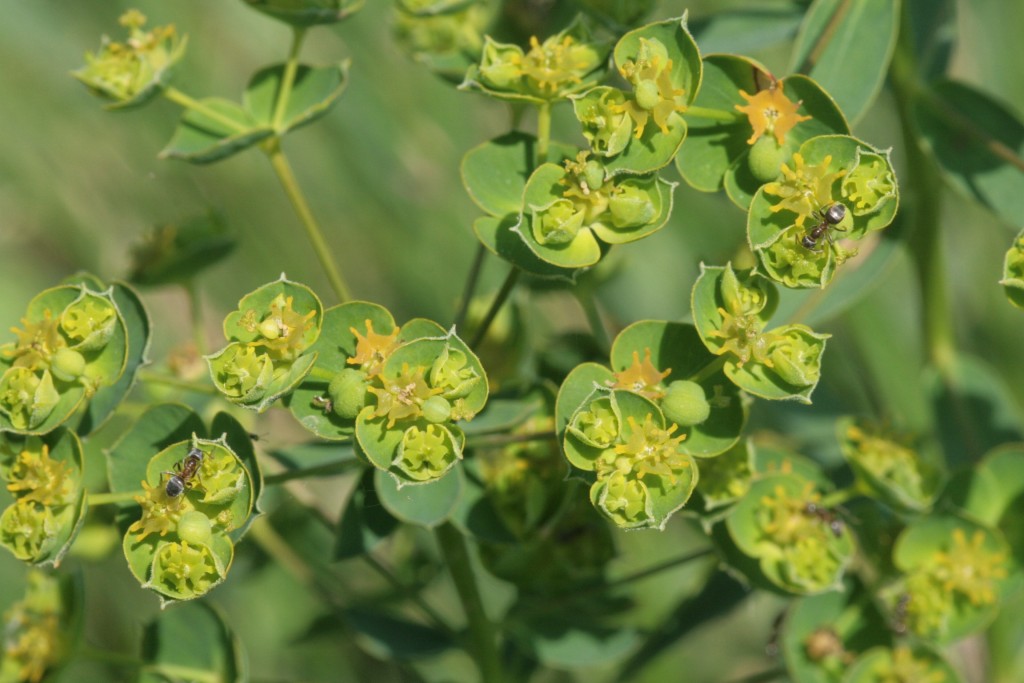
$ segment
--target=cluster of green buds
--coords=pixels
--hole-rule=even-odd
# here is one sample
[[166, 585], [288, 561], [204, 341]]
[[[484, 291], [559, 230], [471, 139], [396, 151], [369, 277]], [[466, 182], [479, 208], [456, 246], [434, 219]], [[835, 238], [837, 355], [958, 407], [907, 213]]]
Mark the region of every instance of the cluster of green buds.
[[98, 390], [114, 384], [124, 373], [128, 356], [128, 343], [125, 322], [114, 299], [113, 288], [103, 292], [93, 291], [84, 285], [63, 285], [43, 291], [30, 302], [21, 328], [12, 328], [17, 340], [0, 346], [0, 429], [23, 434], [42, 434], [50, 431], [68, 419], [84, 401], [94, 396]]
[[927, 510], [937, 497], [945, 480], [944, 469], [940, 455], [923, 444], [916, 444], [910, 436], [897, 433], [874, 423], [846, 418], [837, 423], [837, 434], [842, 452], [864, 490], [900, 509], [918, 511]]
[[63, 658], [67, 644], [63, 634], [66, 629], [66, 619], [62, 588], [58, 578], [38, 570], [33, 570], [27, 574], [27, 584], [24, 598], [14, 603], [3, 615], [3, 655], [0, 661], [0, 680], [13, 683], [39, 683], [50, 669]]
[[997, 610], [1003, 595], [1010, 590], [1011, 557], [1008, 545], [1000, 532], [961, 518], [932, 516], [919, 519], [906, 528], [897, 540], [893, 553], [894, 565], [904, 573], [902, 579], [894, 584], [889, 593], [894, 612], [898, 612], [905, 629], [921, 637], [940, 643], [946, 643], [972, 633], [990, 622]]
[[534, 36], [530, 41], [529, 50], [525, 50], [517, 45], [497, 42], [488, 35], [485, 39], [479, 65], [471, 65], [460, 88], [478, 90], [499, 99], [537, 103], [541, 104], [563, 99], [588, 88], [603, 76], [608, 52], [608, 44], [594, 39], [588, 26], [584, 21], [578, 19], [569, 26], [541, 42]]
[[133, 574], [143, 586], [157, 592], [163, 600], [185, 600], [202, 596], [225, 579], [233, 559], [234, 541], [231, 533], [245, 527], [253, 508], [254, 491], [252, 475], [223, 437], [217, 440], [198, 439], [194, 434], [191, 440], [172, 444], [152, 457], [147, 465], [142, 494], [135, 497], [142, 510], [141, 517], [129, 526], [123, 540], [123, 550]]
[[218, 390], [229, 400], [243, 407], [262, 412], [280, 397], [294, 389], [311, 370], [318, 356], [312, 348], [320, 335], [324, 315], [321, 301], [308, 287], [282, 278], [263, 286], [241, 298], [238, 309], [224, 320], [224, 333], [230, 344], [207, 358], [212, 378]]
[[625, 329], [613, 344], [610, 369], [594, 363], [584, 363], [569, 373], [560, 390], [555, 412], [567, 460], [591, 482], [591, 502], [610, 519], [623, 528], [663, 528], [669, 517], [686, 503], [698, 482], [697, 458], [708, 458], [724, 453], [737, 443], [746, 418], [746, 409], [736, 387], [725, 379], [691, 325], [643, 320]]
[[664, 227], [671, 213], [674, 184], [653, 174], [638, 176], [611, 176], [600, 161], [590, 158], [589, 152], [579, 152], [574, 160], [566, 159], [561, 166], [554, 164], [543, 164], [528, 178], [523, 197], [524, 210], [518, 225], [513, 228], [533, 253], [543, 261], [567, 269], [586, 267], [598, 262], [607, 248], [603, 245], [627, 243], [641, 239]]
[[479, 61], [484, 45], [484, 34], [495, 15], [496, 4], [489, 0], [396, 0], [394, 31], [397, 40], [413, 58], [427, 66], [446, 79], [455, 82], [461, 81], [470, 65]]
[[679, 150], [686, 135], [687, 125], [681, 115], [693, 101], [700, 87], [702, 68], [700, 54], [683, 18], [651, 24], [626, 33], [617, 43], [613, 54], [618, 73], [633, 87], [631, 92], [608, 86], [596, 87], [574, 98], [575, 113], [594, 154], [605, 159], [613, 172], [648, 173], [669, 164]]
[[123, 43], [104, 38], [98, 53], [86, 53], [86, 65], [72, 74], [97, 95], [109, 101], [108, 108], [124, 108], [138, 106], [147, 102], [164, 88], [170, 79], [173, 67], [184, 55], [188, 38], [179, 38], [173, 25], [157, 27], [147, 31], [143, 29], [147, 18], [137, 10], [129, 10], [120, 17], [120, 24], [128, 30], [128, 37]]
[[692, 301], [695, 324], [703, 342], [712, 353], [720, 357], [726, 377], [748, 393], [768, 399], [790, 399], [807, 403], [820, 377], [821, 359], [828, 335], [816, 333], [803, 324], [790, 324], [770, 329], [766, 327], [777, 305], [778, 295], [771, 281], [750, 271], [735, 272], [730, 263], [723, 267], [702, 266], [702, 273], [694, 285]]
[[848, 528], [834, 511], [828, 508], [813, 482], [796, 473], [761, 476], [753, 480], [745, 496], [732, 507], [726, 519], [726, 525], [731, 539], [744, 556], [758, 560], [759, 574], [771, 584], [788, 592], [799, 594], [811, 594], [838, 589], [845, 570], [852, 559], [855, 549], [852, 536]]
[[68, 548], [85, 512], [82, 447], [75, 433], [60, 429], [45, 437], [32, 436], [23, 438], [7, 435], [0, 445], [0, 474], [15, 501], [0, 514], [0, 543], [21, 560], [37, 564], [48, 563], [58, 565]]
[[846, 135], [816, 136], [805, 142], [789, 161], [781, 165], [782, 177], [762, 186], [753, 196], [748, 217], [748, 237], [766, 275], [790, 288], [823, 287], [829, 283], [838, 267], [853, 254], [834, 241], [838, 237], [858, 241], [890, 224], [895, 215], [898, 202], [897, 187], [888, 152], [879, 151], [861, 141]]
[[354, 435], [358, 451], [374, 466], [391, 474], [400, 485], [431, 482], [442, 477], [462, 458], [465, 436], [456, 423], [471, 420], [485, 405], [489, 389], [483, 367], [468, 346], [454, 333], [427, 319], [414, 319], [399, 327], [385, 308], [371, 303], [351, 302], [328, 309], [324, 317], [324, 333], [311, 350], [317, 358], [312, 374], [287, 400], [290, 408], [301, 424], [323, 438], [344, 439]]

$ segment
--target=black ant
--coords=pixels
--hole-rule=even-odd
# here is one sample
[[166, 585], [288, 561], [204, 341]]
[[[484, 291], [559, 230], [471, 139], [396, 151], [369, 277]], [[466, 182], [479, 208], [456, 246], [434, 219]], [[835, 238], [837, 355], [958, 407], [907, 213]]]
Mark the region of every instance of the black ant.
[[815, 216], [821, 220], [800, 240], [803, 247], [818, 254], [823, 250], [815, 248], [822, 237], [826, 237], [830, 244], [834, 242], [829, 231], [831, 227], [839, 231], [838, 224], [842, 222], [846, 215], [846, 207], [840, 203], [835, 203], [828, 208], [817, 211]]
[[904, 635], [908, 632], [907, 615], [911, 600], [911, 596], [908, 592], [900, 595], [893, 611], [893, 617], [891, 625], [892, 631], [898, 635]]
[[175, 463], [173, 472], [163, 472], [169, 476], [165, 488], [166, 495], [170, 498], [176, 498], [187, 490], [191, 490], [195, 484], [193, 480], [198, 478], [198, 471], [203, 462], [204, 454], [202, 450], [193, 447], [182, 461]]
[[828, 525], [835, 537], [840, 538], [845, 527], [843, 521], [832, 511], [814, 502], [807, 502], [804, 508], [805, 514], [814, 517]]

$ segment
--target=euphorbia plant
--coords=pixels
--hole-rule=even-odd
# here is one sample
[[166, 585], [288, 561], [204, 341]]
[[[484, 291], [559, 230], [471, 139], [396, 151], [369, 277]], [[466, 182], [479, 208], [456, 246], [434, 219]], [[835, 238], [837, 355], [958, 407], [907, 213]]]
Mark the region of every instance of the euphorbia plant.
[[[747, 679], [837, 683], [964, 680], [947, 648], [985, 638], [995, 680], [1019, 679], [1013, 623], [1021, 576], [1022, 422], [997, 373], [957, 350], [938, 234], [945, 178], [1003, 216], [1018, 217], [1021, 124], [1011, 112], [971, 87], [938, 79], [948, 65], [937, 36], [950, 35], [926, 2], [812, 3], [804, 7], [647, 19], [652, 1], [395, 0], [395, 36], [421, 65], [402, 61], [401, 74], [435, 72], [460, 109], [429, 122], [426, 104], [399, 113], [416, 138], [461, 140], [412, 151], [381, 130], [390, 44], [339, 25], [352, 57], [317, 67], [301, 60], [307, 37], [382, 8], [341, 0], [244, 0], [265, 21], [292, 35], [284, 61], [256, 68], [238, 100], [185, 94], [211, 48], [129, 10], [121, 19], [125, 37], [104, 39], [74, 76], [111, 109], [133, 109], [165, 99], [184, 110], [160, 157], [204, 166], [257, 150], [270, 162], [330, 288], [321, 293], [301, 260], [267, 269], [251, 264], [222, 291], [205, 285], [208, 269], [248, 244], [271, 252], [255, 227], [228, 231], [230, 212], [161, 223], [133, 253], [128, 284], [78, 273], [32, 296], [0, 349], [0, 544], [32, 568], [25, 591], [9, 596], [0, 682], [56, 680], [249, 680], [246, 649], [263, 678], [279, 680], [402, 678], [496, 683], [586, 676], [605, 668], [619, 681], [659, 680], [657, 657], [680, 657], [675, 642], [743, 601], [761, 607], [733, 611], [769, 635], [764, 666]], [[325, 156], [352, 164], [355, 193], [318, 174], [323, 191], [357, 198], [341, 210], [305, 193], [283, 147], [304, 148], [293, 134], [337, 111], [359, 120], [346, 142]], [[104, 618], [148, 623], [139, 654], [93, 639], [96, 593], [121, 609]], [[437, 308], [421, 312], [389, 285], [407, 278], [421, 288], [464, 275], [459, 243], [477, 249], [457, 306], [430, 289]], [[1017, 306], [1024, 274], [1021, 236], [987, 271]], [[772, 17], [796, 35], [790, 65], [739, 45], [768, 39]], [[748, 655], [685, 663], [692, 680], [734, 680]], [[467, 225], [414, 246], [410, 237], [450, 205]], [[192, 316], [149, 316], [171, 285], [185, 288]], [[416, 202], [416, 219], [400, 225], [362, 207], [376, 202]], [[896, 151], [873, 118], [891, 104], [904, 137]], [[208, 348], [203, 295], [216, 302], [220, 341]], [[489, 140], [469, 140], [476, 108], [488, 112]], [[343, 273], [333, 249], [341, 247], [368, 267]], [[508, 274], [492, 293], [484, 266], [497, 260]], [[425, 158], [443, 159], [446, 145], [460, 148], [456, 160], [422, 171]], [[394, 155], [417, 183], [379, 170]], [[463, 185], [469, 198], [432, 187], [437, 178]], [[391, 233], [404, 235], [394, 250], [369, 248]], [[345, 93], [350, 73], [372, 88]], [[695, 191], [721, 194], [712, 211]], [[641, 583], [677, 567], [679, 577]], [[274, 218], [275, 236], [295, 227]]]

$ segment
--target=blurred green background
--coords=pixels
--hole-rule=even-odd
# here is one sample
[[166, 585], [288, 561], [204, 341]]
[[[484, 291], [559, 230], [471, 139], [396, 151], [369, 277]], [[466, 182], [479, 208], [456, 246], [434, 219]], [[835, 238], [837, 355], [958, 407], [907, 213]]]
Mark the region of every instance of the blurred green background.
[[[238, 98], [251, 72], [285, 57], [290, 35], [284, 27], [233, 0], [67, 2], [3, 0], [0, 28], [0, 324], [15, 325], [31, 295], [82, 268], [107, 279], [126, 275], [131, 249], [153, 226], [219, 210], [239, 242], [239, 249], [200, 279], [211, 346], [220, 343], [219, 322], [243, 294], [285, 272], [335, 303], [300, 226], [263, 155], [252, 150], [212, 166], [157, 160], [177, 121], [178, 107], [159, 100], [140, 110], [110, 113], [69, 75], [105, 33], [120, 36], [117, 18], [128, 6], [141, 8], [153, 25], [175, 23], [191, 42], [174, 84], [190, 95]], [[391, 37], [391, 2], [370, 0], [364, 10], [342, 25], [310, 33], [303, 58], [315, 64], [353, 58], [350, 85], [331, 114], [283, 143], [355, 296], [386, 305], [399, 321], [420, 315], [449, 325], [477, 244], [470, 226], [479, 213], [462, 189], [457, 165], [467, 149], [509, 129], [508, 107], [475, 94], [461, 93], [403, 55]], [[752, 425], [784, 432], [797, 447], [830, 463], [839, 459], [829, 428], [836, 413], [870, 411], [920, 428], [930, 405], [921, 384], [920, 300], [908, 258], [899, 254], [850, 309], [815, 327], [833, 334], [814, 408], [757, 405]], [[229, 582], [212, 595], [247, 645], [258, 681], [406, 680], [401, 667], [355, 655], [351, 637], [339, 626], [311, 639], [299, 639], [326, 612], [316, 596], [255, 550], [242, 550]], [[670, 226], [649, 239], [615, 250], [599, 299], [613, 331], [641, 318], [682, 319], [689, 314], [689, 293], [702, 261], [720, 265], [735, 255], [744, 238], [744, 215], [720, 195], [704, 195], [680, 185]], [[948, 272], [960, 349], [984, 358], [1005, 382], [1007, 423], [1019, 426], [1024, 397], [1024, 315], [1010, 307], [998, 286], [1004, 253], [1018, 229], [943, 187], [934, 188], [934, 201], [941, 203]], [[1024, 112], [1024, 3], [999, 0], [960, 2], [952, 74]], [[721, 681], [765, 667], [763, 649], [780, 602], [760, 596], [652, 663], [643, 680], [676, 680], [683, 665], [691, 682]], [[128, 652], [137, 647], [141, 623], [156, 615], [156, 598], [137, 588], [118, 552], [100, 563], [86, 563], [88, 644], [102, 650]], [[615, 534], [621, 548], [614, 572], [623, 574], [655, 563], [694, 542], [694, 533], [680, 522], [664, 533]], [[154, 360], [190, 338], [185, 293], [174, 289], [142, 292], [154, 318]], [[693, 569], [669, 571], [639, 586], [641, 628], [659, 624], [667, 608], [701, 581]], [[695, 35], [703, 51], [742, 51], [762, 61], [779, 76], [786, 74], [791, 34], [784, 26], [777, 43], [751, 46], [742, 35]], [[902, 140], [891, 102], [884, 92], [853, 132], [879, 148], [893, 147], [899, 173]], [[802, 3], [706, 0], [701, 2], [662, 2], [652, 17], [676, 16], [689, 9], [692, 24], [736, 7], [801, 8]], [[569, 294], [537, 294], [527, 315], [548, 317], [557, 329], [586, 329], [583, 317]], [[335, 520], [344, 498], [337, 480], [297, 490]], [[66, 681], [132, 680], [125, 667], [81, 663]], [[0, 556], [0, 608], [20, 594], [21, 566]], [[361, 564], [352, 561], [337, 568], [354, 591], [379, 589]], [[555, 111], [554, 136], [578, 143], [568, 108]], [[469, 662], [456, 657], [437, 661], [435, 681], [468, 669]], [[485, 291], [496, 289], [507, 267], [492, 258], [485, 264]], [[278, 421], [271, 415], [255, 431], [272, 432]]]

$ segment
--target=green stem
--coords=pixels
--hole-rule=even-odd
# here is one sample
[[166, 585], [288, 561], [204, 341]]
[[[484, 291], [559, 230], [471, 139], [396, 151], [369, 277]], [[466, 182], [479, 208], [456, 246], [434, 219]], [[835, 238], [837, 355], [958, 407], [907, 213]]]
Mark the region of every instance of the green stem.
[[135, 503], [135, 496], [145, 496], [147, 491], [140, 489], [131, 491], [121, 492], [91, 493], [87, 494], [87, 502], [89, 507], [94, 507], [109, 504], [114, 504], [124, 502], [130, 502]]
[[483, 434], [476, 436], [466, 436], [466, 448], [494, 447], [526, 442], [556, 440], [557, 438], [557, 433], [553, 431], [547, 431], [543, 432], [537, 432], [517, 434], [500, 433], [496, 434]]
[[218, 672], [202, 669], [165, 663], [160, 663], [142, 667], [142, 672], [149, 672], [171, 680], [185, 680], [192, 681], [196, 683], [225, 683], [225, 679]]
[[194, 279], [190, 278], [183, 285], [186, 291], [188, 298], [194, 344], [199, 355], [205, 355], [207, 352], [206, 342], [204, 333], [201, 294], [199, 292]]
[[306, 32], [304, 28], [295, 27], [293, 31], [293, 39], [278, 92], [272, 121], [272, 125], [275, 131], [279, 131], [290, 99], [298, 66], [298, 56]]
[[298, 553], [296, 553], [271, 525], [267, 517], [259, 517], [251, 524], [248, 534], [266, 554], [274, 559], [300, 583], [308, 588], [321, 589], [315, 572]]
[[454, 325], [457, 329], [464, 324], [472, 298], [476, 289], [487, 251], [483, 244], [478, 244], [476, 253], [465, 283], [458, 310], [454, 319]]
[[582, 308], [599, 349], [606, 354], [611, 350], [611, 343], [597, 306], [595, 296], [592, 288], [576, 288], [573, 293]]
[[480, 671], [482, 680], [488, 683], [502, 683], [504, 677], [498, 645], [498, 630], [486, 615], [474, 572], [470, 560], [468, 549], [462, 536], [449, 522], [435, 529], [434, 533], [452, 578], [467, 619], [472, 649], [471, 653]]
[[440, 614], [430, 606], [418, 592], [411, 589], [400, 581], [388, 567], [378, 560], [371, 553], [366, 553], [362, 557], [376, 572], [404, 596], [411, 600], [420, 610], [438, 628], [451, 636], [455, 635], [454, 630]]
[[320, 227], [313, 215], [291, 167], [280, 145], [280, 139], [273, 139], [265, 149], [272, 166], [277, 175], [303, 226], [312, 247], [339, 301], [343, 303], [351, 298], [348, 288], [328, 248]]
[[103, 650], [88, 646], [84, 646], [75, 651], [75, 656], [94, 661], [130, 667], [142, 667], [145, 663], [137, 655], [125, 653]]
[[913, 55], [911, 28], [905, 16], [891, 67], [891, 76], [899, 112], [907, 162], [908, 187], [913, 206], [909, 251], [915, 263], [923, 305], [924, 328], [929, 358], [942, 375], [947, 377], [951, 372], [955, 355], [953, 326], [943, 256], [940, 230], [941, 194], [935, 191], [942, 183], [938, 170], [921, 148], [912, 122], [911, 103], [920, 87]]
[[201, 102], [189, 96], [172, 86], [168, 86], [163, 91], [163, 95], [168, 99], [182, 107], [196, 112], [214, 121], [223, 125], [229, 129], [238, 132], [244, 132], [248, 129], [242, 124], [210, 108]]
[[551, 123], [551, 106], [549, 102], [538, 105], [537, 139], [536, 158], [536, 167], [546, 162], [549, 148]]
[[185, 380], [173, 375], [164, 374], [148, 370], [141, 370], [139, 373], [140, 380], [147, 383], [160, 384], [191, 392], [212, 395], [219, 395], [217, 389], [211, 385]]
[[475, 350], [482, 342], [489, 328], [514, 287], [521, 272], [517, 267], [513, 266], [510, 270], [501, 288], [495, 297], [486, 315], [480, 324], [470, 345]]
[[721, 354], [703, 368], [688, 378], [691, 381], [699, 383], [721, 371], [729, 357], [727, 354]]
[[314, 366], [306, 377], [309, 379], [320, 380], [329, 383], [336, 377], [337, 373], [331, 371], [325, 368]]
[[269, 486], [281, 484], [292, 480], [325, 476], [332, 476], [339, 475], [361, 466], [360, 461], [354, 458], [329, 462], [302, 468], [298, 468], [264, 476], [264, 485]]
[[821, 502], [822, 505], [827, 508], [832, 508], [836, 506], [841, 505], [862, 494], [854, 487], [850, 487], [842, 488], [823, 496]]
[[691, 117], [711, 120], [723, 123], [734, 123], [739, 121], [744, 118], [743, 113], [698, 106], [689, 106], [683, 114], [687, 117]]

